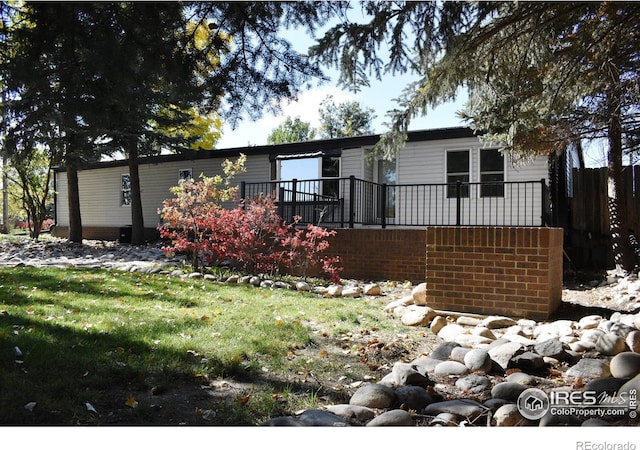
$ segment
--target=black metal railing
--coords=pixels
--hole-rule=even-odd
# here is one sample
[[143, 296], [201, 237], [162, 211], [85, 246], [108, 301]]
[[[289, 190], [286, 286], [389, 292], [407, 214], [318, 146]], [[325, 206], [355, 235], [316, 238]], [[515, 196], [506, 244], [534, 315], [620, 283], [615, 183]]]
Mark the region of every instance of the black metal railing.
[[240, 186], [240, 198], [245, 199], [263, 195], [272, 195], [276, 200], [279, 214], [287, 221], [292, 221], [295, 216], [302, 217], [301, 223], [310, 223], [331, 227], [380, 226], [501, 226], [545, 226], [549, 203], [544, 179], [536, 181], [433, 184], [403, 184], [387, 185], [350, 177], [307, 180], [276, 181], [256, 183], [242, 182]]

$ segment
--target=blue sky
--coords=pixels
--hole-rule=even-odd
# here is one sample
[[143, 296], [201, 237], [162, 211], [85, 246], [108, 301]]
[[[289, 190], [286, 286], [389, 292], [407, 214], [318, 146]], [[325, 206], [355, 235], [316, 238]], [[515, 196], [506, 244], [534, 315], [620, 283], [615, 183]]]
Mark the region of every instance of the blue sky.
[[[403, 89], [415, 77], [407, 76], [386, 76], [381, 81], [371, 80], [371, 86], [356, 93], [337, 87], [338, 71], [323, 69], [331, 81], [321, 86], [317, 86], [301, 94], [296, 102], [281, 104], [282, 111], [280, 115], [266, 114], [255, 122], [245, 119], [233, 130], [227, 125], [216, 148], [229, 148], [253, 145], [265, 145], [272, 130], [284, 122], [287, 116], [294, 118], [298, 116], [304, 121], [310, 122], [312, 127], [318, 127], [319, 123], [318, 111], [320, 104], [328, 95], [332, 95], [336, 103], [354, 100], [359, 102], [362, 106], [374, 109], [376, 116], [374, 123], [374, 133], [381, 133], [385, 131], [386, 112], [396, 107], [394, 100], [400, 95]], [[460, 126], [464, 124], [456, 117], [456, 111], [460, 110], [467, 98], [463, 92], [456, 102], [444, 105], [429, 113], [427, 117], [415, 118], [412, 122], [410, 129], [417, 130]], [[298, 30], [285, 31], [286, 38], [301, 52], [306, 52], [307, 48], [313, 44], [313, 40], [302, 31]], [[353, 15], [360, 14], [354, 10]]]
[[[379, 82], [372, 83], [371, 87], [363, 90], [357, 94], [338, 88], [335, 81], [309, 90], [302, 93], [297, 101], [282, 105], [282, 112], [278, 115], [267, 114], [255, 122], [244, 120], [233, 131], [229, 126], [225, 126], [223, 135], [218, 143], [217, 148], [227, 148], [266, 144], [268, 136], [272, 130], [284, 122], [287, 116], [295, 117], [300, 116], [301, 120], [311, 123], [312, 127], [319, 127], [319, 116], [318, 111], [320, 104], [328, 95], [332, 95], [336, 103], [352, 100], [358, 101], [362, 106], [374, 109], [376, 116], [374, 123], [374, 132], [380, 133], [385, 131], [386, 112], [396, 107], [394, 100], [399, 96], [404, 86], [410, 81], [409, 77], [388, 76]], [[456, 116], [456, 111], [460, 110], [466, 98], [465, 94], [455, 102], [443, 105], [431, 112], [426, 117], [414, 118], [409, 129], [416, 130], [460, 126], [464, 124]], [[332, 80], [336, 79], [335, 74]]]

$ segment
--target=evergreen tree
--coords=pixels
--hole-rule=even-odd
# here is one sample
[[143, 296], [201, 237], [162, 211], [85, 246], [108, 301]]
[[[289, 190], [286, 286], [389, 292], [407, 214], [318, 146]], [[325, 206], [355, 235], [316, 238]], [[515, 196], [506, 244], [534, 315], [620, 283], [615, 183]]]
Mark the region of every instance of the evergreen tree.
[[77, 169], [84, 160], [96, 160], [101, 154], [124, 150], [129, 160], [131, 182], [132, 244], [142, 243], [144, 230], [138, 170], [138, 157], [169, 148], [178, 151], [191, 149], [200, 137], [188, 130], [197, 117], [209, 117], [217, 111], [222, 119], [234, 124], [246, 116], [256, 119], [267, 107], [278, 109], [278, 100], [294, 98], [312, 79], [321, 77], [321, 71], [306, 56], [295, 52], [279, 32], [291, 26], [302, 27], [312, 31], [343, 6], [339, 3], [290, 2], [230, 2], [156, 3], [133, 2], [55, 3], [27, 3], [14, 7], [14, 3], [2, 2], [3, 23], [1, 75], [10, 98], [3, 105], [3, 120], [18, 132], [34, 126], [49, 127], [56, 133], [41, 132], [41, 136], [57, 136], [51, 143], [63, 159], [67, 168], [70, 226], [69, 240], [82, 242], [82, 228], [77, 177]]
[[[640, 120], [638, 115], [640, 75], [640, 48], [637, 44], [640, 33], [640, 5], [629, 2], [380, 2], [367, 1], [361, 4], [368, 17], [366, 23], [355, 23], [345, 20], [329, 30], [311, 51], [318, 62], [340, 67], [342, 84], [355, 88], [367, 84], [370, 75], [378, 78], [387, 73], [412, 73], [419, 79], [406, 87], [398, 102], [398, 108], [390, 113], [390, 128], [377, 146], [380, 153], [390, 157], [405, 143], [409, 124], [414, 117], [426, 114], [429, 109], [456, 98], [460, 89], [468, 89], [469, 101], [461, 114], [483, 138], [499, 145], [516, 160], [550, 154], [583, 139], [607, 138], [609, 145], [609, 170], [612, 189], [610, 214], [615, 242], [616, 264], [629, 271], [639, 263], [631, 245], [621, 180], [623, 152], [637, 150]], [[389, 49], [389, 54], [382, 55], [382, 48]]]

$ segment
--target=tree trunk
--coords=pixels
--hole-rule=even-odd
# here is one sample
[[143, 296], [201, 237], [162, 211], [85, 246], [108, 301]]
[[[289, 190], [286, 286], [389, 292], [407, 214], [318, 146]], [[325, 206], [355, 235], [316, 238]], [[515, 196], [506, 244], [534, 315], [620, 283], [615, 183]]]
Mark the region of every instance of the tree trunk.
[[623, 158], [622, 135], [621, 116], [617, 113], [618, 109], [614, 107], [611, 112], [608, 130], [609, 158], [608, 168], [609, 178], [609, 211], [615, 263], [618, 268], [628, 272], [635, 269], [637, 261], [634, 249], [631, 243], [631, 237], [629, 216], [626, 206], [626, 193], [623, 180]]
[[[80, 206], [78, 175], [77, 171], [78, 167], [78, 158], [76, 153], [72, 150], [67, 153], [66, 162], [67, 185], [68, 191], [69, 229], [68, 238], [70, 242], [82, 243], [83, 236]], [[71, 141], [73, 144], [73, 139]]]
[[137, 145], [137, 139], [129, 139], [127, 153], [128, 153], [129, 173], [131, 185], [131, 216], [132, 224], [131, 245], [141, 245], [145, 243], [144, 234], [144, 227], [143, 210], [141, 198], [140, 180], [139, 173], [139, 161]]
[[1, 233], [8, 234], [10, 230], [9, 227], [9, 205], [8, 176], [6, 172], [8, 165], [8, 156], [5, 150], [3, 153], [3, 160], [2, 187], [3, 185], [2, 194], [3, 211], [2, 220], [2, 228], [0, 231]]

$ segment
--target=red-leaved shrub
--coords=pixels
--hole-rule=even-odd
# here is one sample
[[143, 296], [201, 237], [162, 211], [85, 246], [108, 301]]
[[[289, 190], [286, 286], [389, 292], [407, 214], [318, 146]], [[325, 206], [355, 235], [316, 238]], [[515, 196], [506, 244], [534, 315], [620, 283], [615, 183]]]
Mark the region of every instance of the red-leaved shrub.
[[176, 197], [165, 201], [159, 212], [163, 220], [159, 230], [162, 237], [170, 240], [171, 244], [164, 249], [166, 253], [184, 252], [191, 255], [192, 266], [196, 271], [202, 258], [208, 265], [228, 261], [249, 273], [263, 273], [274, 274], [285, 271], [306, 277], [310, 269], [314, 268], [327, 274], [333, 282], [340, 282], [339, 257], [324, 256], [329, 246], [328, 238], [336, 232], [312, 225], [299, 226], [299, 217], [295, 218], [294, 223], [287, 223], [278, 215], [274, 199], [270, 196], [261, 196], [241, 203], [233, 209], [223, 208], [222, 203], [234, 198], [235, 188], [230, 187], [229, 179], [243, 167], [244, 161], [225, 166], [226, 179], [201, 177], [200, 181], [185, 181], [172, 190]]

